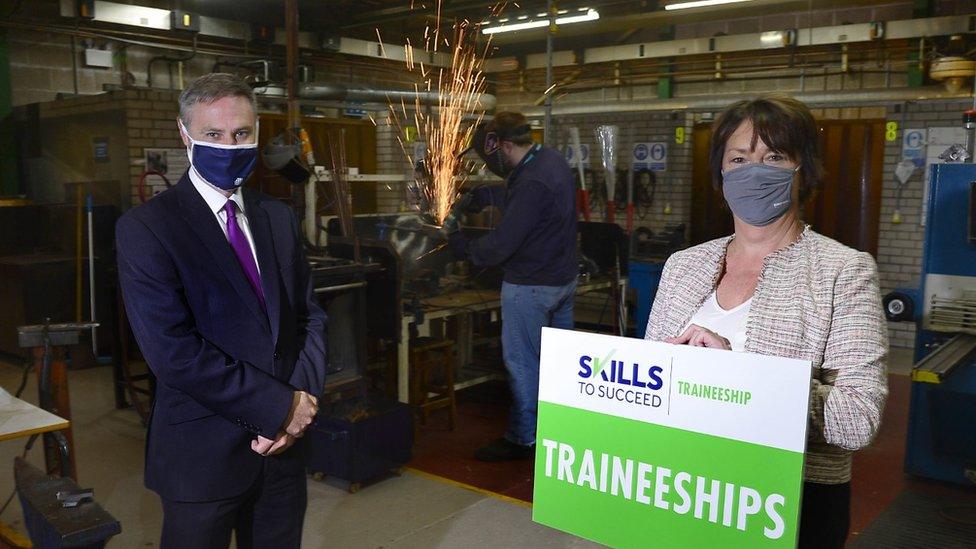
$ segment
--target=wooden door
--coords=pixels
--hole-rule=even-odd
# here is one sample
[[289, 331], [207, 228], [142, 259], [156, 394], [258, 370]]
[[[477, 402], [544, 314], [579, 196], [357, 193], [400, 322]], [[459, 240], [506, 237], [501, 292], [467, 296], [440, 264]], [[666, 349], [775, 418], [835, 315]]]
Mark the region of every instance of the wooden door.
[[881, 195], [883, 179], [884, 139], [884, 120], [828, 120], [819, 122], [824, 168], [824, 179], [820, 186], [803, 205], [803, 217], [818, 232], [853, 248], [877, 255]]
[[732, 234], [734, 230], [732, 216], [721, 190], [713, 187], [709, 165], [709, 144], [712, 132], [710, 122], [695, 125], [692, 136], [693, 148], [692, 193], [689, 236], [691, 246]]

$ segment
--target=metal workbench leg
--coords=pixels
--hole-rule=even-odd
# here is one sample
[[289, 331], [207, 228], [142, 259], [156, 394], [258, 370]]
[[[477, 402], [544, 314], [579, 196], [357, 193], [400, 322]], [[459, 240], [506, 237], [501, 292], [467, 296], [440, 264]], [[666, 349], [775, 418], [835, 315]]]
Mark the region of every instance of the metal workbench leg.
[[468, 312], [464, 312], [456, 316], [457, 322], [457, 355], [456, 376], [460, 373], [462, 369], [469, 365], [473, 362], [473, 336], [472, 313]]
[[405, 318], [401, 322], [401, 332], [397, 347], [398, 361], [397, 384], [398, 401], [405, 403], [409, 403], [409, 361], [410, 323], [409, 319]]

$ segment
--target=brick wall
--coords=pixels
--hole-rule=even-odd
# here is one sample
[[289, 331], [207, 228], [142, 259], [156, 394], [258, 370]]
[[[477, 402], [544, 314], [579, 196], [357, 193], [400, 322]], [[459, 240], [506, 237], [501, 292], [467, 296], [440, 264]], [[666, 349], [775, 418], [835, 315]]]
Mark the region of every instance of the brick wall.
[[[374, 117], [376, 123], [377, 163], [379, 174], [392, 175], [406, 175], [410, 168], [402, 149], [397, 139], [397, 130], [387, 115]], [[405, 184], [401, 182], [377, 183], [377, 213], [393, 213], [401, 210], [405, 203]]]
[[[52, 101], [60, 94], [75, 94], [75, 78], [72, 66], [71, 38], [61, 34], [20, 30], [8, 30], [12, 99], [13, 105]], [[101, 40], [90, 43], [95, 48], [106, 46], [113, 50], [114, 63], [111, 69], [84, 67], [85, 40], [75, 39], [75, 60], [77, 64], [77, 93], [84, 95], [101, 93], [107, 86], [122, 86], [126, 73], [130, 74], [136, 86], [147, 86], [149, 60], [155, 56], [166, 54], [170, 56], [185, 55], [185, 52], [169, 52], [137, 46], [126, 46]], [[179, 74], [174, 64], [172, 78], [165, 62], [156, 62], [153, 66], [153, 88], [179, 90]], [[201, 54], [184, 63], [183, 79], [186, 83], [196, 77], [210, 72], [216, 61], [215, 57]]]
[[[130, 163], [131, 203], [134, 206], [141, 203], [138, 191], [139, 179], [145, 168], [145, 148], [171, 148], [180, 149], [184, 148], [176, 122], [178, 114], [178, 101], [179, 91], [127, 90], [112, 93], [121, 97], [126, 110], [126, 128], [129, 141], [128, 146]], [[147, 196], [152, 196], [152, 189], [146, 189]], [[177, 182], [170, 178], [171, 185]]]

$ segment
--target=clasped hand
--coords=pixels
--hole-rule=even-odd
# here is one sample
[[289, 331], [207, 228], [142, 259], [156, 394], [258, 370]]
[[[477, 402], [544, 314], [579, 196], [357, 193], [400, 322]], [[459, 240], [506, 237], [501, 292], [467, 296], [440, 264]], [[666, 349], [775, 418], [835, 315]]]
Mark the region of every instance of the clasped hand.
[[318, 411], [318, 405], [317, 398], [303, 391], [295, 391], [291, 408], [289, 414], [284, 423], [284, 429], [277, 434], [274, 440], [259, 435], [251, 444], [252, 450], [263, 456], [275, 455], [285, 451], [299, 438], [303, 436], [305, 432], [312, 423]]

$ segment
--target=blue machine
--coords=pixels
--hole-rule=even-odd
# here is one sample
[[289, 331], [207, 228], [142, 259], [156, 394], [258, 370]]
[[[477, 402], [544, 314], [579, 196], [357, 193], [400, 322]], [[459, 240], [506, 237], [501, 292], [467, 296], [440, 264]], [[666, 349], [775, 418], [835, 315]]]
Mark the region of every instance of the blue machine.
[[928, 192], [928, 207], [920, 288], [916, 290], [897, 290], [884, 298], [885, 312], [890, 320], [916, 322], [917, 326], [905, 468], [910, 474], [972, 486], [976, 481], [976, 164], [941, 164], [932, 166]]
[[635, 290], [636, 300], [634, 323], [635, 328], [634, 337], [640, 338], [644, 337], [651, 308], [657, 292], [664, 266], [664, 261], [651, 262], [645, 261], [631, 261], [628, 266], [629, 286]]

